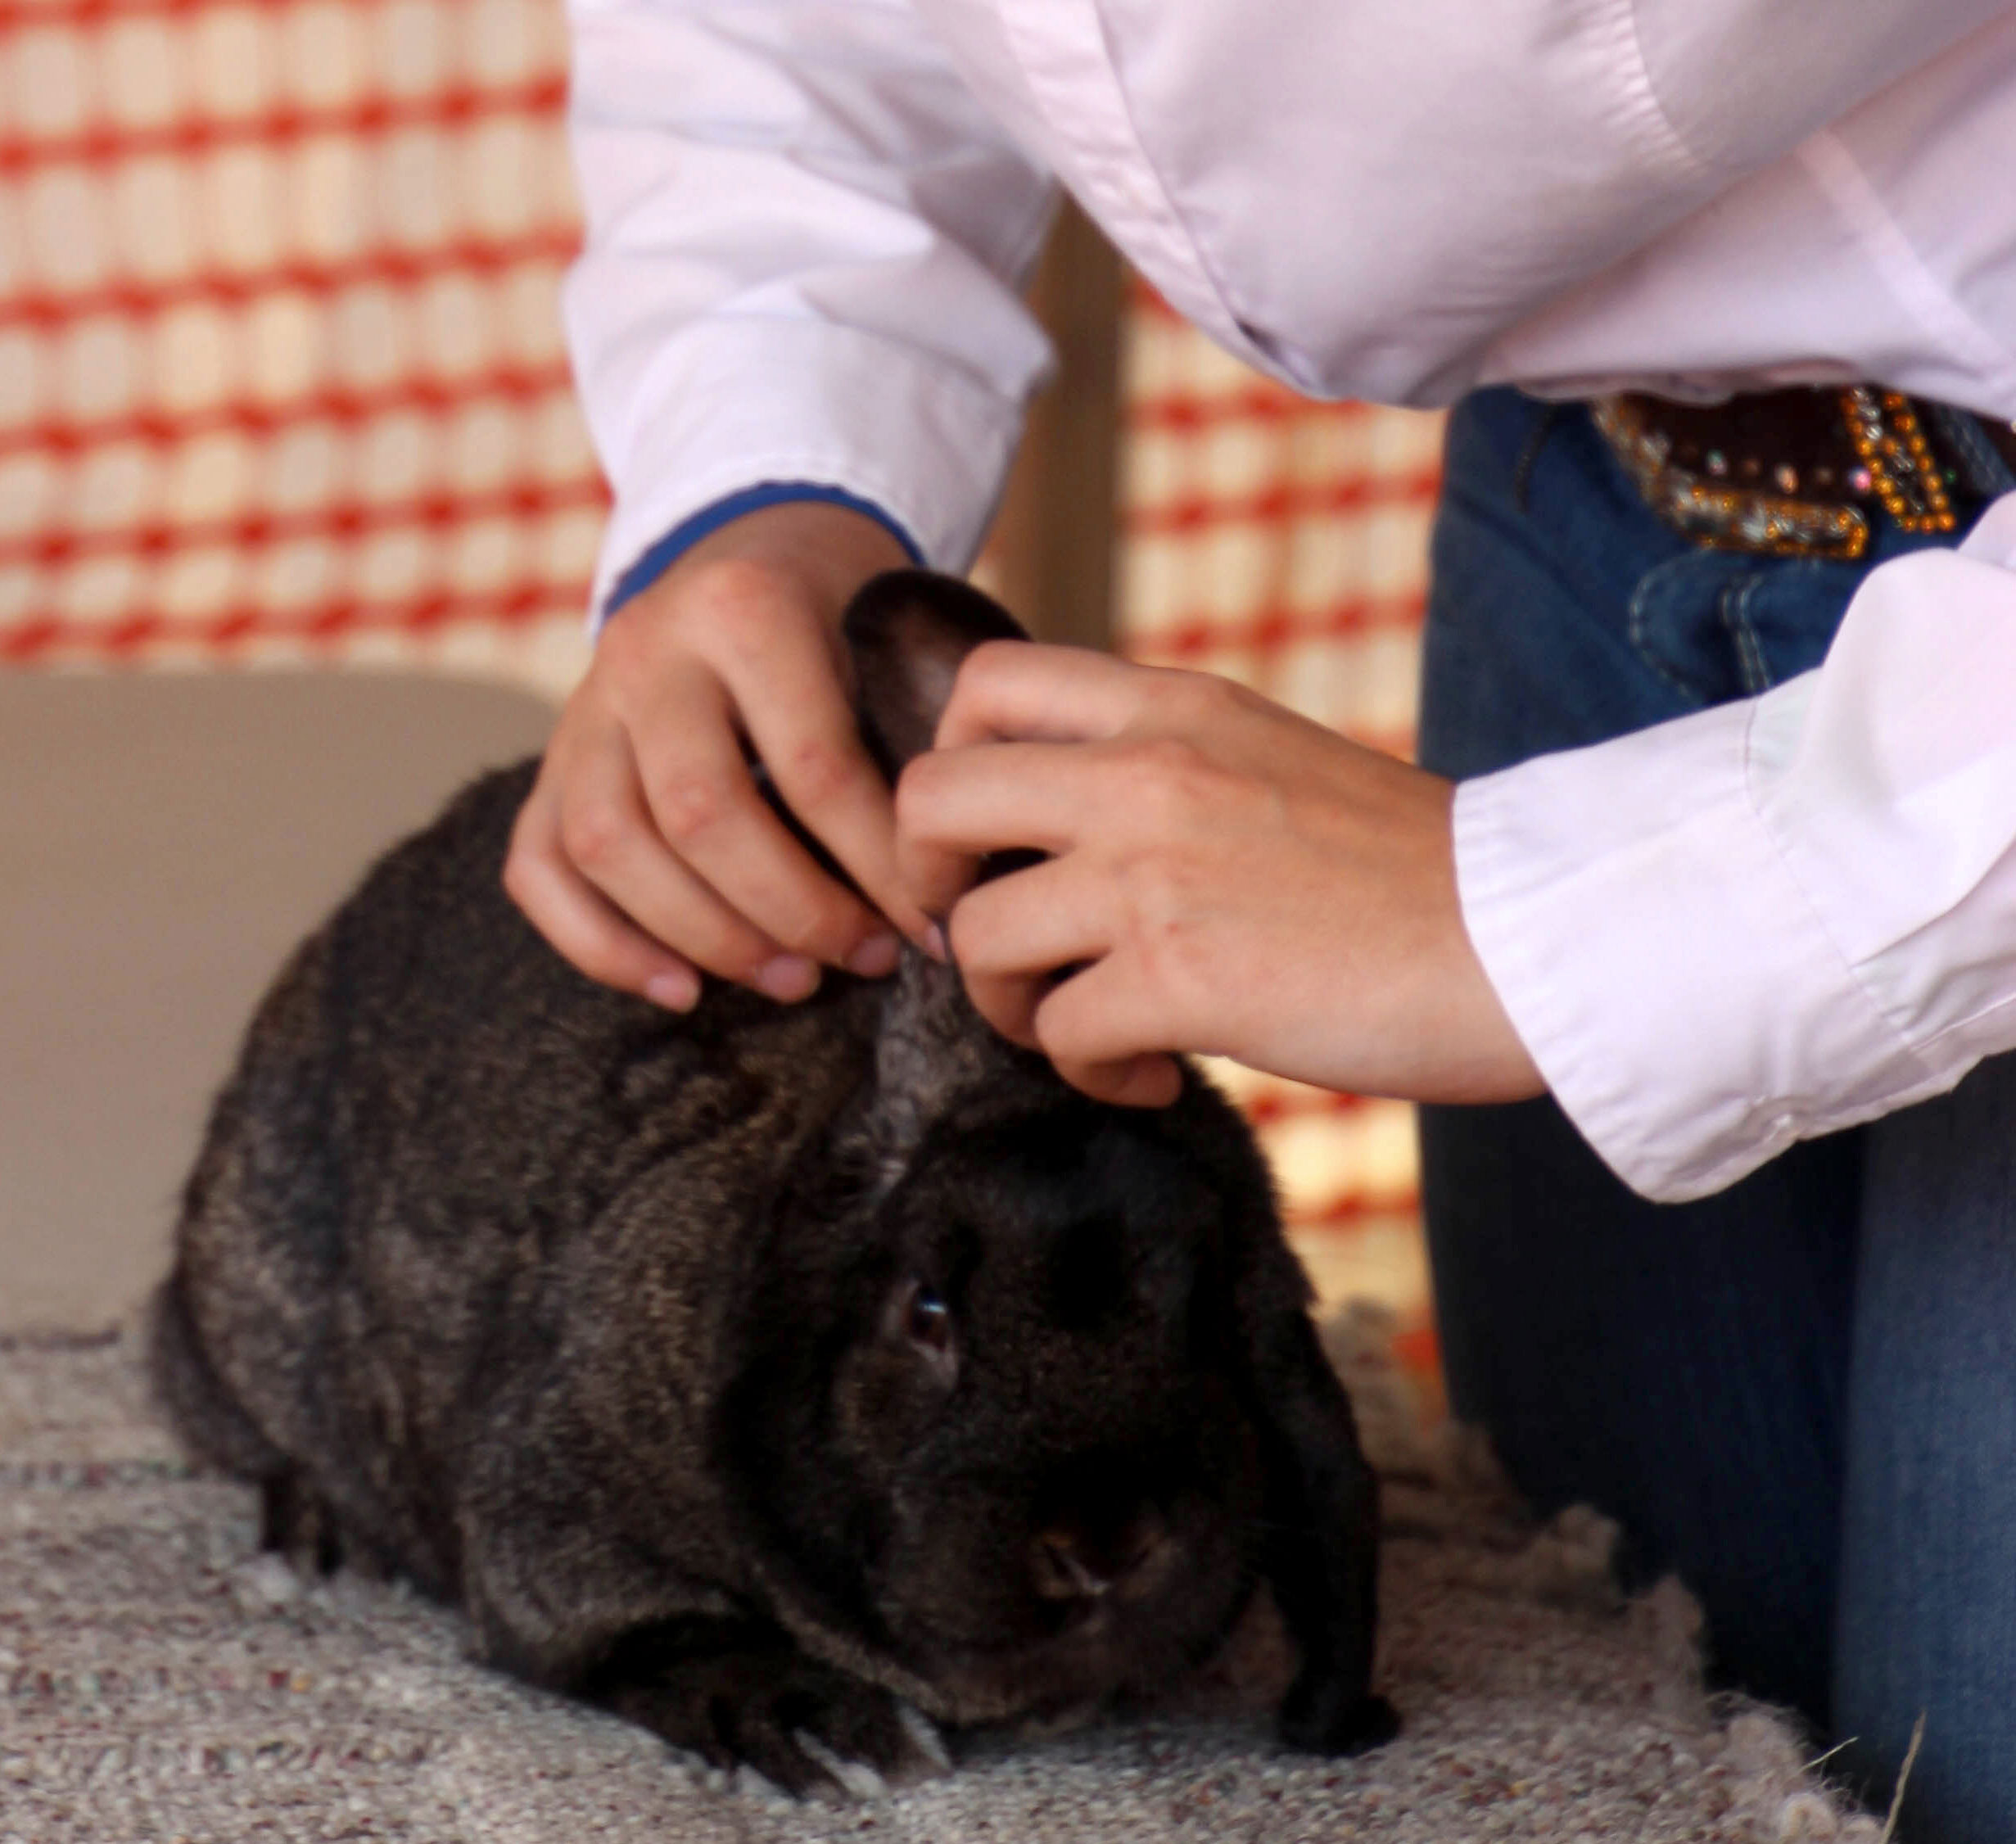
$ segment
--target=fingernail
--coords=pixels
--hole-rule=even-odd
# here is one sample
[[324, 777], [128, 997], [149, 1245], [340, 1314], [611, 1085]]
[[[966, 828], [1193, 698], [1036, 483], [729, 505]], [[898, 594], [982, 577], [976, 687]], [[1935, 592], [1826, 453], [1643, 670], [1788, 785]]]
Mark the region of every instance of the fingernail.
[[866, 938], [845, 957], [844, 965], [848, 971], [864, 978], [881, 978], [894, 971], [900, 958], [900, 938], [891, 931], [879, 931]]
[[680, 1013], [689, 1012], [698, 1001], [700, 990], [699, 978], [689, 969], [679, 969], [663, 971], [646, 980], [644, 996], [660, 1006]]
[[777, 955], [758, 969], [754, 977], [754, 985], [767, 996], [783, 1002], [793, 1002], [808, 997], [819, 984], [820, 971], [817, 964], [803, 956]]
[[924, 951], [933, 959], [942, 963], [948, 961], [950, 958], [949, 947], [946, 934], [941, 924], [933, 921], [926, 931], [923, 943]]

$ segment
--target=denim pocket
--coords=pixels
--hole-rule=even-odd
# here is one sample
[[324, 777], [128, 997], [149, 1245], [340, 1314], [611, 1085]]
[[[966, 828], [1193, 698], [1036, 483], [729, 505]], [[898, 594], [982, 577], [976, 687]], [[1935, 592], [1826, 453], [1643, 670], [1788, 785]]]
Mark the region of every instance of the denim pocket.
[[1677, 697], [1696, 709], [1755, 694], [1821, 663], [1865, 568], [1859, 564], [1802, 558], [1771, 558], [1702, 549], [1666, 559], [1644, 572], [1633, 591], [1628, 607], [1628, 634], [1634, 652]]

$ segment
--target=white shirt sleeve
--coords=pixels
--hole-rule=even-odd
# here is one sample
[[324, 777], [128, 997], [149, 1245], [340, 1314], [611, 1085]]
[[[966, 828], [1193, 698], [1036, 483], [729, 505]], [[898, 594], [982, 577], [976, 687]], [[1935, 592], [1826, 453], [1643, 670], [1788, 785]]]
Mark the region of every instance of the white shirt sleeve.
[[1542, 757], [1461, 786], [1455, 807], [1458, 877], [1466, 921], [1489, 977], [1556, 1097], [1599, 1154], [1633, 1189], [1661, 1201], [1694, 1198], [1726, 1186], [1796, 1141], [1856, 1123], [1951, 1088], [1982, 1057], [2016, 1047], [2016, 494], [1995, 503], [1959, 550], [1916, 552], [1870, 572], [1822, 667], [1768, 693], [1589, 748]]
[[1048, 364], [1047, 346], [1015, 290], [1042, 245], [1053, 189], [984, 113], [902, 0], [572, 0], [573, 61], [570, 126], [587, 220], [587, 242], [563, 296], [569, 342], [590, 429], [616, 496], [593, 594], [599, 611], [615, 577], [662, 534], [725, 495], [764, 481], [810, 481], [842, 488], [884, 508], [938, 567], [963, 569], [977, 547], [1019, 433], [1023, 404]]

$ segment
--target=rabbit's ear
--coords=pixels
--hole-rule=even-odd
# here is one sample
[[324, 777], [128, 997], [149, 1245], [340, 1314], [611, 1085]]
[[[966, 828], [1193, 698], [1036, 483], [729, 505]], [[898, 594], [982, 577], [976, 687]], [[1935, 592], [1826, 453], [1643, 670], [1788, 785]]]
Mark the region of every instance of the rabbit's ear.
[[[1026, 632], [991, 598], [958, 579], [919, 569], [879, 574], [861, 588], [846, 611], [843, 630], [854, 662], [864, 739], [892, 783], [910, 761], [929, 749], [961, 662], [973, 649], [991, 640], [1028, 640]], [[932, 1125], [961, 1097], [1001, 1077], [1020, 1055], [974, 1014], [954, 967], [937, 964], [911, 949], [885, 989], [868, 1128], [874, 1160], [884, 1187], [896, 1182]]]
[[865, 739], [892, 782], [909, 761], [929, 750], [961, 663], [969, 652], [985, 641], [1029, 638], [1013, 617], [986, 594], [957, 578], [921, 570], [887, 572], [871, 579], [856, 594], [843, 617], [843, 632], [855, 666]]

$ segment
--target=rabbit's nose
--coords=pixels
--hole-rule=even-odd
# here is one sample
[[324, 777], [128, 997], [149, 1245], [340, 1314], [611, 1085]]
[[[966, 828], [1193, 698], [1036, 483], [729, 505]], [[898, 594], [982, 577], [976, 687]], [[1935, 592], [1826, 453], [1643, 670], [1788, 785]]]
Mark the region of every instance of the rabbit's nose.
[[1059, 1522], [1037, 1533], [1031, 1541], [1031, 1575], [1036, 1593], [1043, 1599], [1096, 1601], [1111, 1593], [1125, 1599], [1148, 1591], [1161, 1577], [1173, 1544], [1166, 1525], [1158, 1512], [1145, 1511], [1110, 1530], [1100, 1531], [1077, 1523]]

